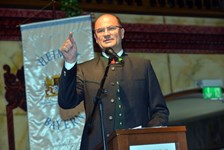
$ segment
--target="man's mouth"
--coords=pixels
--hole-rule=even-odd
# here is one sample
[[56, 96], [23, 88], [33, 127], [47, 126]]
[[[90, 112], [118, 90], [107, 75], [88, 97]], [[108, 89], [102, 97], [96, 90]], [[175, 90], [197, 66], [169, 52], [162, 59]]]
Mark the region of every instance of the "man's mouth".
[[104, 43], [108, 43], [112, 41], [114, 39], [108, 39], [104, 40]]

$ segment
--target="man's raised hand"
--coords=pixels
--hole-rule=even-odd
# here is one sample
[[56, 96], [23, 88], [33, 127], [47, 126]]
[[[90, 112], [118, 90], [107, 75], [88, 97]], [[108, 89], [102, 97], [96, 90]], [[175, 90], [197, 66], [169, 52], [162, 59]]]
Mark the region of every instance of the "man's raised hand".
[[62, 45], [60, 49], [60, 51], [61, 51], [66, 62], [71, 63], [73, 63], [77, 61], [77, 46], [75, 40], [74, 40], [72, 32], [70, 32], [68, 37], [64, 43]]

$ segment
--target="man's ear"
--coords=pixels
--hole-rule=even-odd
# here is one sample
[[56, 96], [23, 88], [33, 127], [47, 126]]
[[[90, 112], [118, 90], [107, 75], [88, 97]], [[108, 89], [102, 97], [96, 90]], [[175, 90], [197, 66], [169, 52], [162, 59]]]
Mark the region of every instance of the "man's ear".
[[124, 37], [125, 29], [123, 27], [121, 30], [121, 36], [123, 40]]

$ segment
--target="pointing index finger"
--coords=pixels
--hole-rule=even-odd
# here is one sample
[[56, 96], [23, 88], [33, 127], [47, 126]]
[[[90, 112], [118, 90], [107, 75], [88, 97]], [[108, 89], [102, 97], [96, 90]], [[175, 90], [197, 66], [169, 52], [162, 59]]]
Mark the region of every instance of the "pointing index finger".
[[72, 45], [75, 44], [74, 38], [73, 37], [73, 33], [71, 31], [69, 34], [69, 40], [71, 41]]

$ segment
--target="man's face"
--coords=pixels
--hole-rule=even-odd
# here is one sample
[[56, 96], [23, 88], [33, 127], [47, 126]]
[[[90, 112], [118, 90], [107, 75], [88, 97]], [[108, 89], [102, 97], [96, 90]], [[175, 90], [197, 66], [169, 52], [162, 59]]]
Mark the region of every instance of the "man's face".
[[122, 43], [121, 43], [124, 36], [124, 30], [118, 22], [117, 18], [115, 16], [107, 14], [108, 15], [104, 15], [97, 19], [97, 20], [95, 23], [95, 32], [94, 36], [96, 40], [96, 41], [103, 51], [106, 48], [111, 47], [114, 51], [119, 52], [122, 48]]

